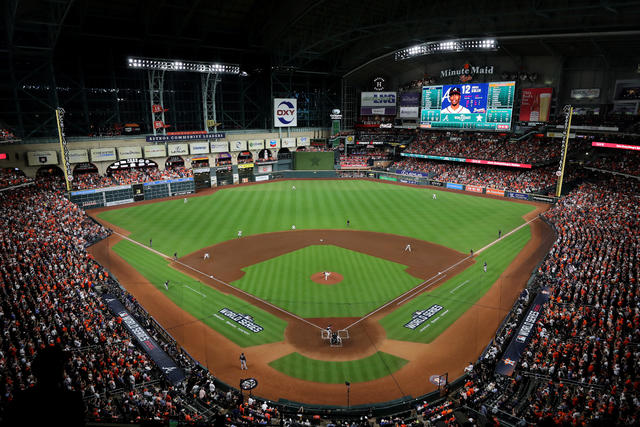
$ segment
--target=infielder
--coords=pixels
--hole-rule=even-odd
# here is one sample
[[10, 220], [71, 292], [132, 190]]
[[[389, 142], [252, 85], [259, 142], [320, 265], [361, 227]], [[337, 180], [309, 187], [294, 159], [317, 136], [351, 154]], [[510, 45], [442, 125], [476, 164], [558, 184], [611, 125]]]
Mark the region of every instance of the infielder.
[[246, 361], [246, 357], [245, 357], [244, 353], [241, 353], [240, 358], [239, 357], [241, 364], [241, 368], [242, 370], [246, 370], [248, 369]]
[[328, 280], [328, 276], [329, 277], [331, 273], [327, 271], [325, 271], [324, 274], [324, 279], [325, 281]]
[[242, 237], [242, 230], [239, 230], [237, 234], [237, 237], [240, 238]]
[[209, 253], [205, 253], [204, 256], [204, 260], [206, 260], [210, 258], [210, 254]]
[[291, 229], [294, 230], [296, 229], [296, 226], [294, 225], [292, 225]]
[[166, 280], [164, 284], [165, 289], [168, 291], [169, 280]]
[[407, 244], [404, 250], [406, 252], [412, 252], [412, 249], [410, 244]]
[[486, 274], [487, 271], [487, 265], [486, 260], [483, 265], [483, 269]]

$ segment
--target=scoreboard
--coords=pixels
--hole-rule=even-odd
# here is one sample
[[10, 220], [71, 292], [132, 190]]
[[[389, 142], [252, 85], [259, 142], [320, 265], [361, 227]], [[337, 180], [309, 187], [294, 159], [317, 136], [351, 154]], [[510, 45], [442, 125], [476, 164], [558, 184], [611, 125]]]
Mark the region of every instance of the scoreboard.
[[[484, 130], [507, 131], [511, 129], [511, 123], [515, 92], [515, 81], [500, 82], [429, 86], [423, 86], [422, 91], [420, 122], [420, 128]], [[456, 96], [458, 97], [459, 104], [454, 105]]]

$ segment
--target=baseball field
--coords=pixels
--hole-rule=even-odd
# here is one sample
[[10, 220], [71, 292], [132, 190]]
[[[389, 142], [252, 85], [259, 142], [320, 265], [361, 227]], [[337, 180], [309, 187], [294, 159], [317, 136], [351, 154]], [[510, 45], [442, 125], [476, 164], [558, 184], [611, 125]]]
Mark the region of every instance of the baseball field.
[[[475, 360], [487, 344], [551, 242], [553, 233], [536, 217], [545, 206], [457, 192], [363, 180], [293, 180], [215, 189], [193, 196], [91, 211], [97, 219], [114, 230], [114, 235], [90, 250], [186, 350], [222, 380], [232, 385], [249, 376], [258, 379], [257, 395], [276, 400], [280, 398], [319, 404], [343, 404], [344, 381], [352, 383], [351, 404], [378, 402], [425, 394], [436, 387], [428, 381], [430, 375], [448, 373], [450, 378], [458, 377], [469, 360]], [[249, 369], [241, 372], [238, 357], [241, 351], [247, 355]]]

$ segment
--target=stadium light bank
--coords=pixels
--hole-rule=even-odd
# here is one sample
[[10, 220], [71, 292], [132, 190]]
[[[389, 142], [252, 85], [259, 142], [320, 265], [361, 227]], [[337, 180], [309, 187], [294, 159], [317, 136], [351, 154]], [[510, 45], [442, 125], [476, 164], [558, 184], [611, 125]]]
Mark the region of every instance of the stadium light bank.
[[423, 43], [395, 51], [394, 54], [395, 61], [401, 61], [415, 57], [439, 53], [468, 52], [480, 52], [497, 51], [499, 46], [495, 39], [468, 39], [428, 42]]
[[160, 59], [133, 57], [128, 57], [128, 68], [143, 70], [174, 71], [172, 72], [196, 72], [208, 74], [241, 74], [239, 64], [227, 64], [215, 62], [206, 62]]

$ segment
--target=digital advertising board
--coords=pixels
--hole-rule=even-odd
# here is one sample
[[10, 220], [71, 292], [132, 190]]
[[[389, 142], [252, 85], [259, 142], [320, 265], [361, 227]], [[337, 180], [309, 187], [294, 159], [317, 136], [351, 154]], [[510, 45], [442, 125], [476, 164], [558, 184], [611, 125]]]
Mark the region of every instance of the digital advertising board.
[[512, 114], [515, 92], [515, 81], [507, 82], [473, 83], [427, 86], [422, 87], [422, 93], [420, 115], [420, 128], [509, 131], [511, 128]]

